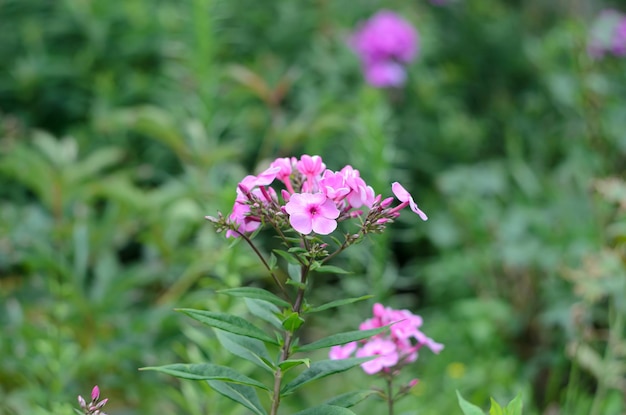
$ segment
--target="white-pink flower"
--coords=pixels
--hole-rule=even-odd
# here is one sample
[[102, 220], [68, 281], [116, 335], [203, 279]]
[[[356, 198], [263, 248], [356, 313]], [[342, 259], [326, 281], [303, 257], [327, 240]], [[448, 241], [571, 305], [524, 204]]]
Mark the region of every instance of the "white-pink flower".
[[412, 211], [419, 215], [422, 220], [426, 221], [428, 218], [426, 214], [418, 208], [416, 203], [410, 193], [398, 182], [394, 182], [392, 185], [392, 190], [394, 194], [405, 206], [408, 204]]
[[292, 227], [301, 234], [308, 234], [312, 231], [318, 234], [327, 235], [333, 232], [337, 226], [336, 220], [340, 213], [333, 201], [321, 193], [295, 193], [291, 196], [289, 201], [285, 206], [285, 210], [289, 215], [289, 221]]
[[366, 373], [370, 374], [374, 374], [379, 372], [385, 368], [393, 367], [398, 363], [399, 359], [398, 353], [394, 342], [386, 339], [373, 338], [366, 343], [362, 348], [357, 351], [356, 356], [359, 357], [364, 357], [377, 356], [377, 357], [361, 364], [361, 366]]
[[344, 345], [338, 345], [330, 347], [329, 355], [330, 360], [340, 360], [349, 358], [354, 352], [357, 348], [357, 342], [351, 342]]

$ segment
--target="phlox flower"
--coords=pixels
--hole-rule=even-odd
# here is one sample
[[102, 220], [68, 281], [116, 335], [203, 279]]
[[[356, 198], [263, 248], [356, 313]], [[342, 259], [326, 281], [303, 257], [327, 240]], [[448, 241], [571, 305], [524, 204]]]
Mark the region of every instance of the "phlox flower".
[[340, 213], [334, 202], [326, 197], [322, 192], [317, 193], [296, 193], [290, 196], [290, 200], [285, 206], [285, 210], [289, 215], [289, 221], [292, 227], [301, 234], [308, 234], [312, 231], [318, 234], [327, 235], [334, 231], [337, 226], [336, 220]]
[[336, 202], [342, 200], [350, 192], [350, 188], [346, 184], [345, 178], [341, 172], [334, 172], [330, 170], [326, 170], [323, 174], [322, 178], [319, 182], [320, 191], [324, 193], [328, 197], [326, 198], [332, 199]]
[[364, 357], [377, 356], [377, 357], [361, 364], [361, 366], [367, 374], [375, 374], [386, 368], [394, 367], [398, 363], [399, 358], [396, 346], [392, 341], [384, 339], [372, 338], [356, 352], [356, 357]]
[[398, 182], [394, 182], [392, 185], [392, 191], [397, 198], [402, 202], [403, 202], [400, 206], [404, 207], [408, 204], [413, 212], [419, 215], [422, 220], [426, 221], [428, 218], [426, 214], [418, 208], [418, 207], [410, 193]]
[[347, 359], [356, 351], [357, 347], [357, 342], [351, 342], [344, 345], [337, 345], [330, 348], [329, 355], [330, 360], [336, 360]]
[[349, 41], [349, 45], [360, 57], [364, 70], [366, 81], [371, 85], [377, 87], [396, 87], [402, 85], [406, 79], [405, 69], [402, 65], [411, 62], [417, 54], [419, 37], [417, 32], [409, 22], [392, 11], [386, 10], [381, 10], [358, 28]]
[[590, 56], [594, 58], [601, 58], [608, 54], [612, 54], [618, 57], [626, 56], [626, 15], [616, 10], [610, 9], [604, 9], [597, 17], [594, 21], [590, 29], [587, 49]]
[[372, 187], [368, 186], [360, 176], [360, 172], [349, 165], [347, 165], [339, 172], [344, 176], [346, 185], [349, 187], [350, 191], [346, 198], [350, 206], [354, 208], [358, 208], [364, 205], [368, 207], [371, 207], [375, 199], [375, 193]]

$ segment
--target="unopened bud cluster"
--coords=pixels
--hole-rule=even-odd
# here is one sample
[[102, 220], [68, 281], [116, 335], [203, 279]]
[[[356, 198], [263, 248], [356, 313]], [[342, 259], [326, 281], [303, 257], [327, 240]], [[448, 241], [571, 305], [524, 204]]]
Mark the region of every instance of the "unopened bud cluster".
[[88, 404], [83, 397], [79, 395], [78, 400], [81, 409], [85, 415], [108, 415], [100, 410], [108, 402], [108, 398], [102, 399], [104, 400], [99, 400], [100, 396], [100, 392], [97, 385], [93, 387], [91, 394], [91, 400]]

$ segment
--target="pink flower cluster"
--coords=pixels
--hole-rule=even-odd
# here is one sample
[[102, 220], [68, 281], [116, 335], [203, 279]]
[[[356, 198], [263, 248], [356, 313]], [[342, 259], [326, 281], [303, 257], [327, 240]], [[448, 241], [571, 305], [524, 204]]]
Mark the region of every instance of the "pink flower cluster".
[[[238, 184], [237, 195], [232, 211], [227, 218], [206, 217], [226, 231], [226, 237], [235, 237], [255, 231], [265, 223], [277, 229], [292, 228], [301, 234], [307, 235], [312, 232], [322, 235], [328, 235], [336, 229], [339, 221], [360, 217], [365, 228], [363, 233], [381, 231], [385, 224], [399, 216], [399, 211], [408, 206], [425, 221], [428, 217], [419, 209], [409, 192], [396, 182], [392, 184], [392, 191], [400, 202], [398, 206], [392, 207], [393, 198], [382, 199], [360, 176], [359, 171], [348, 165], [337, 171], [327, 169], [320, 156], [303, 155], [299, 160], [294, 157], [288, 158], [279, 158], [272, 162], [268, 168], [256, 176], [248, 175]], [[280, 186], [278, 190], [271, 186], [276, 185]]]
[[618, 57], [622, 57], [626, 56], [626, 15], [616, 10], [608, 9], [602, 11], [595, 20], [592, 25], [589, 36], [588, 51], [589, 55], [594, 58], [601, 58], [608, 54], [612, 54]]
[[404, 65], [412, 61], [417, 54], [419, 38], [416, 30], [409, 22], [392, 11], [382, 10], [365, 22], [351, 37], [349, 44], [360, 57], [363, 67], [365, 79], [371, 85], [375, 87], [396, 87], [404, 84], [406, 80]]
[[343, 345], [334, 346], [330, 349], [329, 356], [332, 360], [350, 358], [353, 354], [357, 357], [365, 357], [378, 356], [362, 364], [363, 370], [368, 374], [375, 374], [380, 372], [389, 373], [394, 373], [407, 364], [416, 360], [420, 349], [425, 346], [437, 354], [443, 349], [443, 345], [434, 341], [419, 330], [422, 324], [422, 318], [406, 310], [396, 310], [377, 303], [373, 306], [373, 318], [367, 320], [360, 325], [359, 330], [367, 330], [390, 325], [389, 332], [380, 334], [361, 342], [353, 342]]
[[91, 400], [88, 404], [83, 397], [79, 395], [78, 400], [79, 404], [85, 415], [108, 415], [100, 410], [108, 402], [108, 398], [101, 401], [99, 401], [100, 396], [100, 392], [97, 385], [93, 387], [91, 394]]

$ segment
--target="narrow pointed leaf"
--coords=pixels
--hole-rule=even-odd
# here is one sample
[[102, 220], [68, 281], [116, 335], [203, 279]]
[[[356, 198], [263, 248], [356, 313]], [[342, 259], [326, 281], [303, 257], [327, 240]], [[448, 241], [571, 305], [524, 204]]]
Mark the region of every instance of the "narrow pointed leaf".
[[345, 270], [339, 267], [330, 265], [323, 265], [314, 269], [314, 271], [322, 273], [346, 274], [350, 274], [351, 272]]
[[457, 390], [457, 396], [459, 404], [462, 410], [464, 415], [484, 415], [483, 411], [478, 407], [466, 401]]
[[304, 320], [299, 314], [295, 312], [291, 312], [282, 322], [282, 326], [287, 330], [293, 333], [298, 329], [301, 327], [304, 322]]
[[500, 404], [492, 398], [491, 399], [491, 405], [489, 413], [489, 415], [504, 415], [504, 411]]
[[507, 405], [506, 410], [506, 415], [522, 415], [523, 407], [523, 403], [522, 399], [521, 394], [519, 394]]
[[373, 295], [365, 295], [365, 296], [353, 298], [343, 299], [330, 302], [317, 307], [313, 307], [305, 311], [307, 313], [314, 313], [333, 308], [369, 299], [373, 297]]
[[244, 319], [240, 317], [224, 313], [190, 309], [177, 309], [192, 318], [202, 323], [225, 331], [244, 336], [257, 339], [266, 342], [278, 345], [276, 339], [271, 337], [263, 330]]
[[336, 334], [302, 346], [297, 348], [297, 352], [307, 351], [311, 351], [325, 348], [337, 345], [341, 345], [371, 337], [381, 333], [387, 330], [390, 326], [384, 326], [384, 327], [366, 330], [359, 330]]
[[289, 264], [300, 266], [301, 265], [297, 258], [294, 255], [282, 250], [274, 249], [273, 252], [285, 259]]
[[330, 405], [338, 406], [348, 408], [353, 406], [368, 398], [370, 396], [378, 394], [373, 390], [363, 390], [359, 391], [355, 391], [342, 394], [335, 397], [331, 399], [326, 401], [325, 404]]
[[264, 343], [259, 340], [234, 334], [220, 330], [215, 330], [216, 336], [222, 347], [233, 354], [251, 362], [260, 367], [270, 372], [273, 372], [273, 364], [271, 364], [271, 358]]
[[316, 406], [303, 411], [298, 412], [293, 415], [355, 415], [355, 413], [350, 410], [340, 406], [336, 406], [332, 405], [322, 404], [323, 405]]
[[310, 368], [311, 362], [310, 364], [310, 359], [306, 358], [302, 359], [291, 359], [283, 361], [278, 364], [278, 365], [284, 373], [285, 372], [291, 368], [292, 368], [303, 364]]
[[352, 368], [371, 359], [371, 357], [365, 358], [352, 358], [340, 360], [326, 360], [313, 363], [310, 367], [304, 371], [294, 379], [283, 387], [281, 394], [286, 395], [291, 393], [305, 384], [318, 379], [337, 373], [343, 372]]
[[263, 384], [242, 374], [231, 368], [210, 363], [203, 363], [199, 364], [172, 364], [163, 366], [142, 368], [142, 370], [152, 370], [171, 375], [179, 378], [191, 380], [217, 380], [257, 387], [262, 389], [269, 390], [269, 388]]
[[229, 398], [250, 410], [256, 415], [267, 415], [267, 413], [261, 404], [255, 389], [249, 386], [223, 382], [219, 381], [211, 380], [206, 383], [213, 389], [224, 396]]
[[247, 307], [251, 314], [262, 319], [271, 324], [278, 329], [281, 330], [283, 329], [281, 319], [277, 316], [280, 314], [280, 310], [273, 304], [267, 301], [249, 298], [245, 298], [244, 301]]
[[235, 288], [220, 290], [217, 292], [220, 293], [225, 294], [236, 297], [241, 297], [257, 299], [267, 301], [280, 307], [286, 308], [291, 306], [288, 302], [280, 298], [274, 294], [264, 289], [255, 287], [238, 287], [240, 288]]

